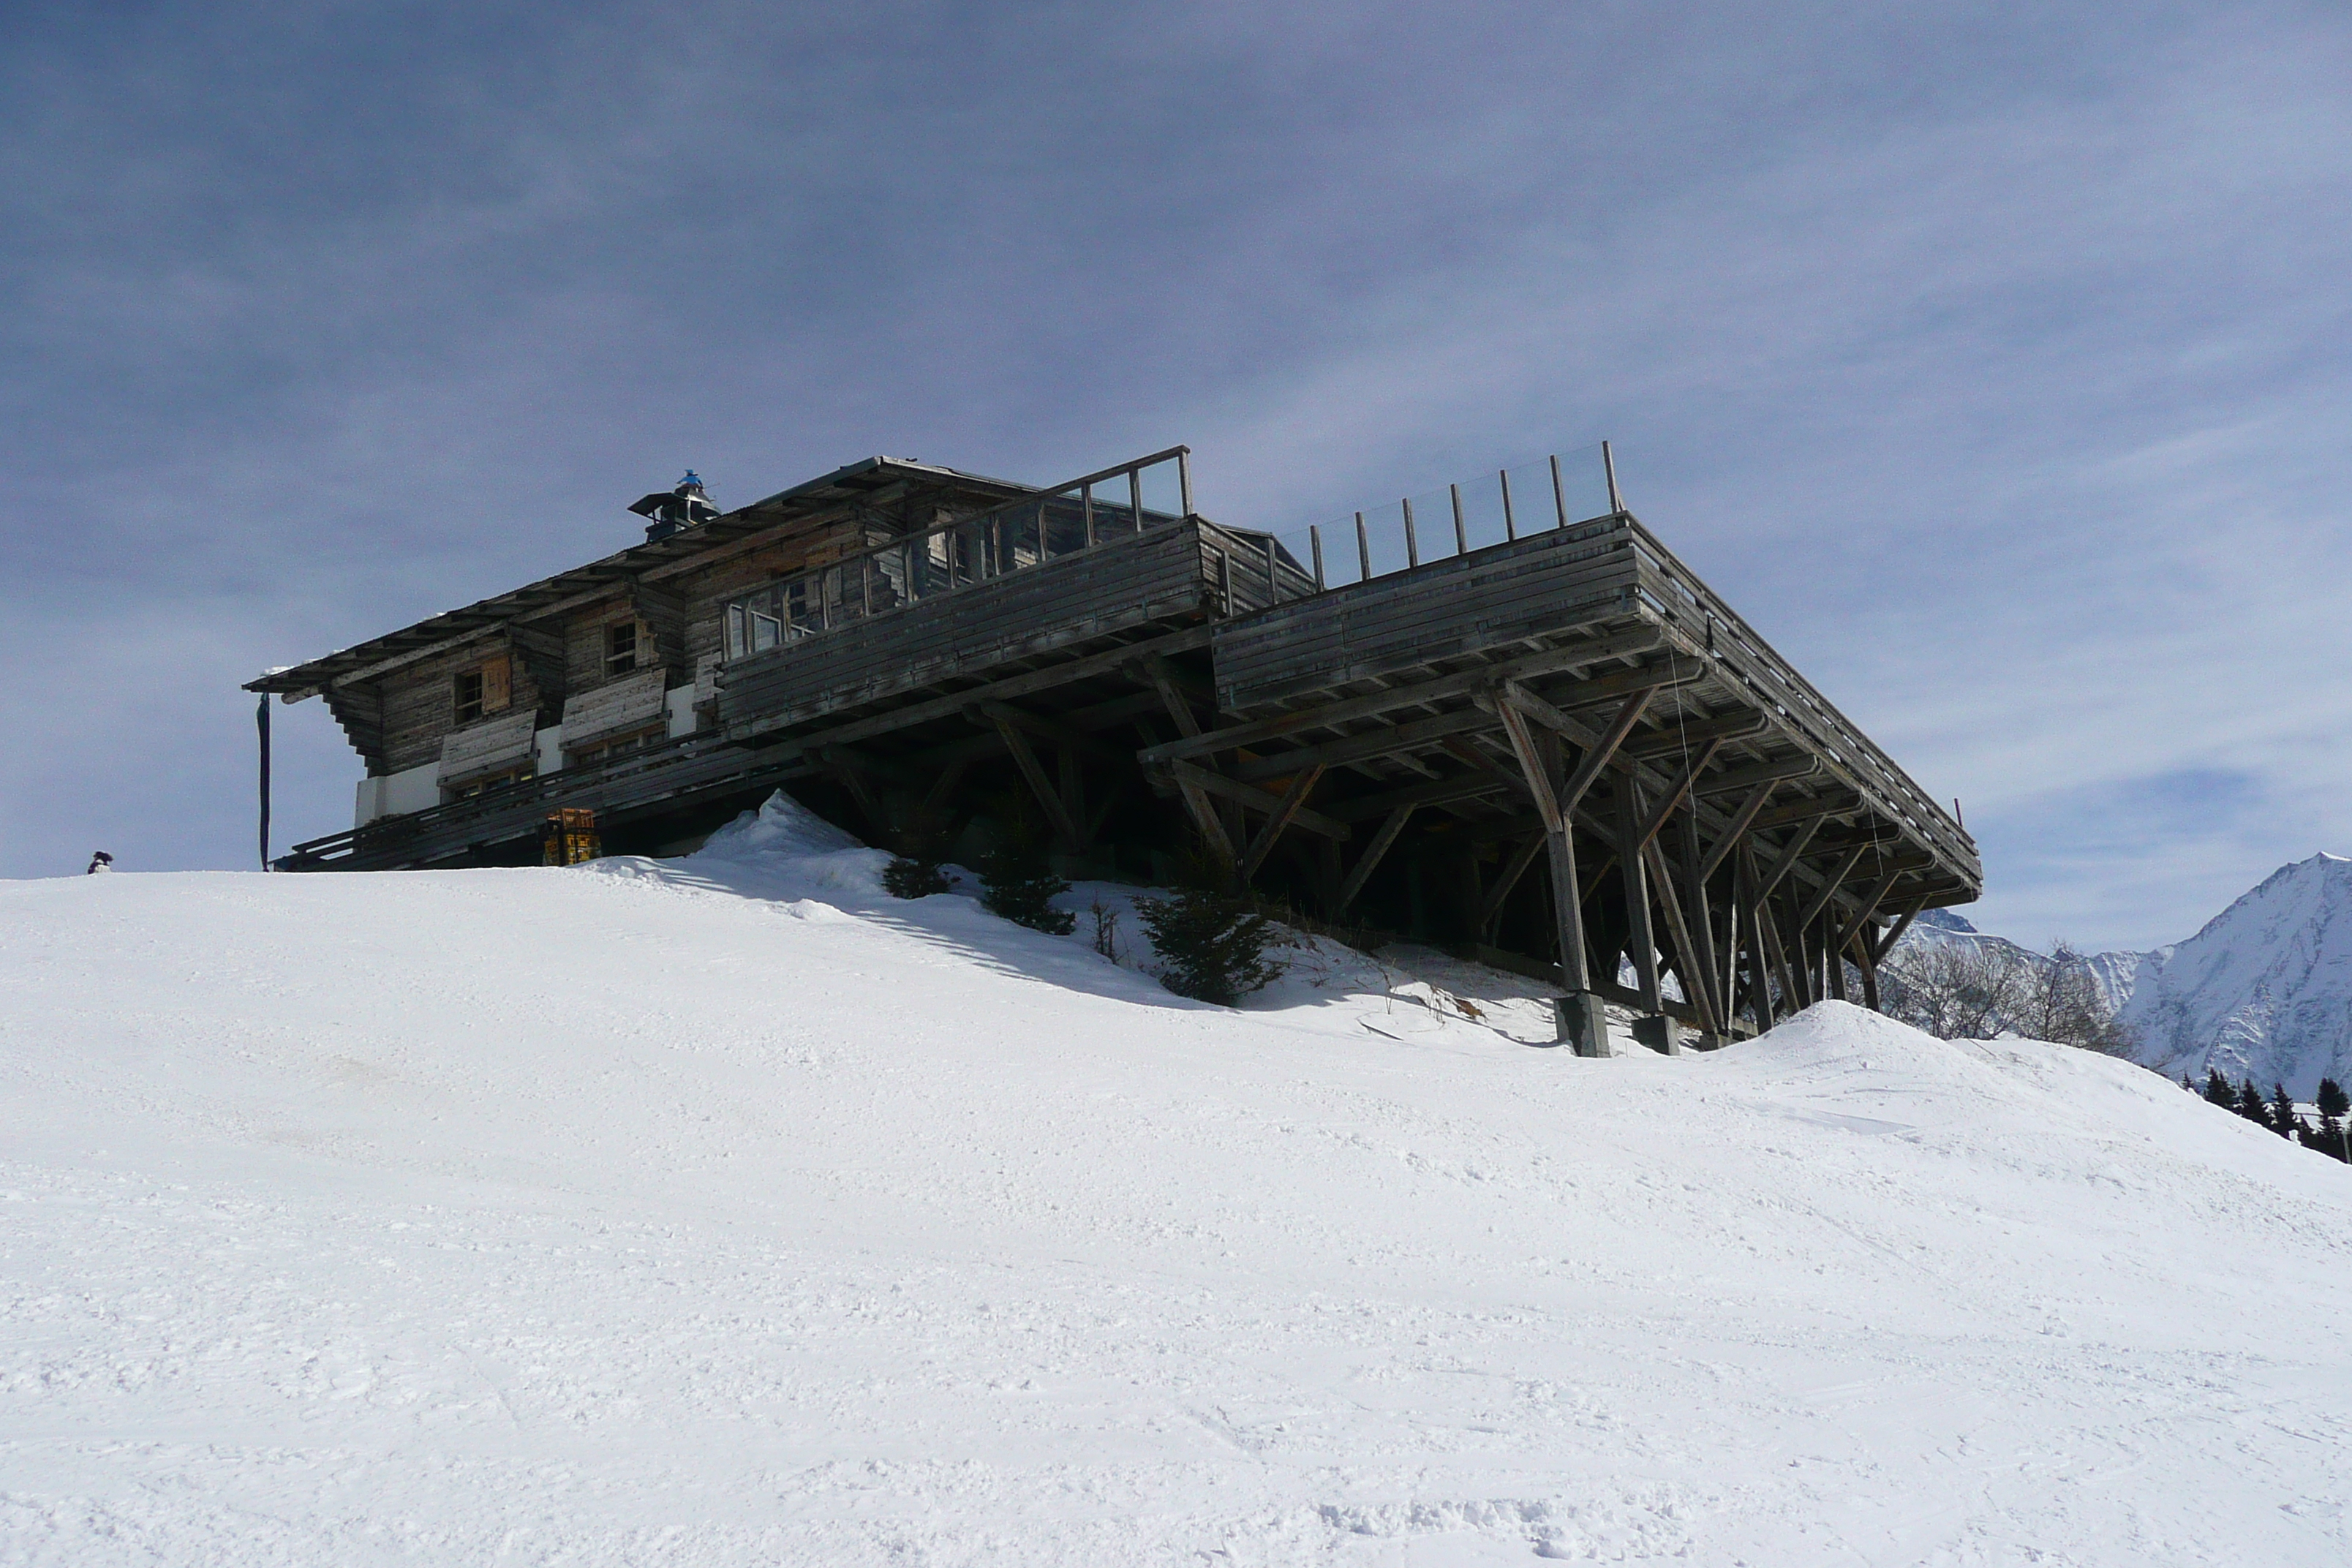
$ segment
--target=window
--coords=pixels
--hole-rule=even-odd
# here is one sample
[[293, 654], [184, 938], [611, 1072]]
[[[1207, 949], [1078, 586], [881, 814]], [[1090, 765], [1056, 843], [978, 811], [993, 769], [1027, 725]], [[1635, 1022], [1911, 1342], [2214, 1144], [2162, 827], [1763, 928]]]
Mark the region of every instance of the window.
[[614, 761], [666, 739], [666, 727], [657, 725], [641, 731], [604, 740], [584, 747], [566, 748], [567, 765], [577, 767]]
[[475, 797], [493, 789], [530, 780], [534, 776], [534, 768], [526, 763], [492, 775], [472, 781], [446, 793], [454, 799], [466, 799]]
[[461, 725], [481, 717], [484, 712], [484, 675], [479, 669], [457, 674], [455, 679], [456, 721]]
[[638, 668], [638, 626], [635, 620], [609, 624], [605, 628], [604, 673], [608, 679], [628, 673]]
[[460, 672], [454, 677], [455, 721], [461, 726], [488, 714], [504, 711], [511, 704], [511, 672], [509, 658], [502, 657], [489, 660], [475, 669]]

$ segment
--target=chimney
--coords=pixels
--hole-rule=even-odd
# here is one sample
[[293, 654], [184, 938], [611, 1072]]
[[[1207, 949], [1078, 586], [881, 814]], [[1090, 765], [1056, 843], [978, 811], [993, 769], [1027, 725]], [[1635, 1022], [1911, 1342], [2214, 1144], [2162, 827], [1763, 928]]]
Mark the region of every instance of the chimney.
[[661, 541], [689, 527], [706, 522], [719, 515], [719, 510], [709, 501], [703, 483], [690, 468], [670, 491], [650, 493], [630, 505], [628, 510], [649, 520], [646, 531], [647, 542]]

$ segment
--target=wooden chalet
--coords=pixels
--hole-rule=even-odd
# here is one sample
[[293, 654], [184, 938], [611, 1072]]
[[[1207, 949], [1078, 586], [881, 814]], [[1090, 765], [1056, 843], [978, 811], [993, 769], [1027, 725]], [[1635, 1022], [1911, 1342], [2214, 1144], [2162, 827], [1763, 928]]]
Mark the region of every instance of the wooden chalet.
[[1601, 998], [1637, 1011], [1636, 1037], [1666, 1049], [1675, 1018], [1714, 1043], [1847, 989], [1849, 963], [1874, 1006], [1877, 962], [1918, 910], [1973, 900], [1982, 883], [1975, 845], [1948, 815], [1623, 508], [1611, 481], [1603, 514], [1574, 517], [1554, 460], [1549, 497], [1502, 479], [1502, 533], [1474, 546], [1459, 487], [1425, 560], [1404, 505], [1404, 564], [1379, 572], [1362, 520], [1331, 542], [1354, 581], [1329, 582], [1322, 532], [1294, 541], [1198, 516], [1181, 447], [1044, 490], [923, 463], [876, 457], [738, 510], [719, 511], [693, 480], [640, 501], [647, 540], [604, 559], [250, 683], [289, 702], [322, 697], [366, 763], [352, 830], [297, 845], [275, 868], [356, 870], [532, 863], [551, 811], [593, 809], [607, 852], [677, 853], [779, 787], [886, 846], [922, 837], [963, 858], [1019, 817], [1049, 834], [1066, 870], [1150, 881], [1203, 846], [1261, 891], [1339, 927], [1406, 934], [1559, 982], [1561, 1041], [1600, 1054]]

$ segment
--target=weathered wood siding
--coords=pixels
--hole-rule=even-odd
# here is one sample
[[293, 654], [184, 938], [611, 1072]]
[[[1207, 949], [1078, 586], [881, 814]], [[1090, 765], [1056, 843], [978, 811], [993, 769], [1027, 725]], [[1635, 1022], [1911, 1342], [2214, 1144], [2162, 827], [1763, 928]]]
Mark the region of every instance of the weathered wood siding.
[[1396, 674], [1444, 659], [1612, 617], [1630, 608], [1637, 571], [1633, 542], [1622, 522], [1611, 520], [1544, 532], [1269, 609], [1217, 628], [1212, 646], [1220, 707], [1228, 713], [1244, 714], [1259, 705]]
[[927, 599], [721, 667], [718, 675], [720, 720], [731, 735], [780, 728], [836, 710], [1151, 621], [1215, 614], [1222, 578], [1216, 553], [1231, 538], [1206, 525], [1187, 523], [1165, 527]]
[[379, 771], [387, 774], [442, 760], [444, 738], [457, 729], [453, 677], [501, 657], [510, 660], [509, 710], [538, 710], [545, 698], [534, 671], [538, 661], [524, 657], [505, 637], [493, 635], [388, 674], [373, 684], [381, 692], [384, 742]]

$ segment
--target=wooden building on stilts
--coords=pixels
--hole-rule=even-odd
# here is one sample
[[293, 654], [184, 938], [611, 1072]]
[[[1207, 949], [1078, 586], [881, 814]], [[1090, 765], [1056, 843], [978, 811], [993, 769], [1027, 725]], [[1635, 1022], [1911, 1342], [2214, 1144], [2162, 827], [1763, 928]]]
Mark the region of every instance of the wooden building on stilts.
[[1331, 926], [1411, 937], [1558, 982], [1560, 1042], [1604, 1054], [1603, 1000], [1634, 1010], [1636, 1038], [1669, 1049], [1682, 1026], [1704, 1046], [1748, 1033], [1826, 996], [1876, 1004], [1877, 964], [1918, 911], [1975, 900], [1982, 870], [1968, 834], [1622, 506], [1603, 448], [1591, 507], [1558, 459], [1295, 536], [1239, 528], [1198, 516], [1181, 447], [1044, 489], [878, 457], [731, 511], [717, 509], [693, 478], [638, 502], [647, 539], [612, 556], [249, 683], [289, 702], [321, 696], [367, 763], [352, 830], [295, 846], [277, 870], [359, 870], [532, 863], [551, 813], [593, 811], [607, 852], [676, 853], [778, 788], [888, 847], [919, 834], [967, 857], [1020, 816], [1049, 834], [1066, 871], [1150, 882], [1203, 847], [1260, 892]]

